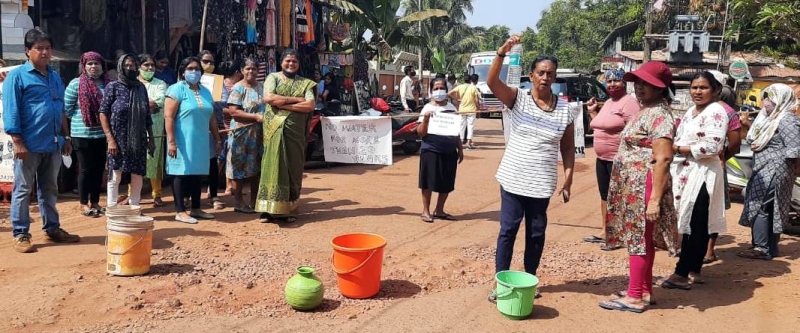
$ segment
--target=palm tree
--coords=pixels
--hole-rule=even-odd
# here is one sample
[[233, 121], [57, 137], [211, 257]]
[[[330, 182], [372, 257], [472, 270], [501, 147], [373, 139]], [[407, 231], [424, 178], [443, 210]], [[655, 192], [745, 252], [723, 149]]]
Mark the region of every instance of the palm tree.
[[[413, 31], [421, 37], [425, 42], [422, 46], [423, 66], [442, 72], [457, 73], [464, 69], [470, 53], [478, 51], [481, 43], [481, 34], [475, 34], [476, 30], [466, 23], [467, 14], [473, 12], [472, 0], [403, 0], [402, 7], [410, 10], [421, 11], [425, 9], [438, 9], [446, 11], [448, 15], [444, 17], [438, 17], [432, 18], [412, 27]], [[406, 48], [407, 51], [416, 52], [417, 48]]]

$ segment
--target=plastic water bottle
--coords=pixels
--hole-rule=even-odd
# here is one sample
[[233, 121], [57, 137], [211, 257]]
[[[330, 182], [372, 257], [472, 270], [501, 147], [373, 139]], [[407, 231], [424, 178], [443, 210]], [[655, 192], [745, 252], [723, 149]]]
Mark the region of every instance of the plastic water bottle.
[[521, 44], [515, 44], [511, 49], [506, 56], [508, 57], [508, 67], [506, 83], [508, 86], [519, 87], [520, 83], [520, 79], [522, 75], [521, 60], [522, 60], [523, 48]]

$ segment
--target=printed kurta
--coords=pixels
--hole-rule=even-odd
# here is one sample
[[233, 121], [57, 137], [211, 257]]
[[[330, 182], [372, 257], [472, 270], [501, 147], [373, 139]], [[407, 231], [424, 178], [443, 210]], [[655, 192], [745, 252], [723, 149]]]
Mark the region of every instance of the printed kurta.
[[722, 166], [719, 159], [719, 154], [723, 152], [728, 128], [728, 117], [724, 108], [717, 103], [711, 103], [696, 116], [692, 116], [697, 107], [691, 107], [682, 118], [676, 134], [675, 144], [679, 146], [689, 146], [692, 153], [688, 156], [676, 154], [671, 165], [672, 185], [675, 205], [678, 213], [678, 226], [680, 234], [691, 234], [690, 223], [696, 199], [704, 183], [710, 196], [709, 200], [708, 233], [720, 233], [726, 231], [724, 187], [724, 175]]
[[[115, 155], [108, 154], [108, 170], [119, 170], [138, 175], [145, 175], [146, 171], [147, 151], [147, 134], [145, 130], [140, 133], [128, 133], [129, 125], [128, 127], [131, 98], [131, 94], [136, 93], [147, 94], [144, 89], [131, 88], [117, 81], [108, 84], [104, 92], [104, 97], [99, 112], [106, 114], [109, 119], [112, 134], [116, 142], [119, 152]], [[142, 149], [134, 156], [129, 155], [126, 149], [129, 139], [135, 135], [141, 136], [139, 149]], [[152, 124], [152, 120], [149, 114], [143, 112], [140, 121], [145, 123], [144, 129]], [[142, 96], [142, 100], [146, 100], [146, 96]]]
[[151, 114], [153, 124], [152, 129], [154, 138], [155, 150], [152, 156], [148, 156], [147, 165], [146, 178], [160, 180], [164, 178], [165, 166], [165, 144], [166, 140], [165, 135], [164, 107], [167, 85], [165, 82], [154, 77], [150, 82], [144, 84], [148, 94], [149, 99], [155, 101], [158, 108], [156, 113]]
[[[263, 138], [263, 127], [259, 124], [252, 125], [244, 124], [240, 124], [235, 120], [231, 120], [230, 128], [231, 126], [230, 150], [227, 157], [226, 177], [230, 179], [246, 179], [260, 174], [261, 168], [261, 160], [264, 149]], [[262, 95], [263, 89], [262, 84], [258, 83], [254, 87], [248, 88], [238, 82], [231, 90], [227, 103], [238, 106], [244, 110], [244, 112], [252, 114], [264, 114], [265, 106]]]
[[775, 133], [767, 145], [763, 150], [754, 153], [754, 161], [753, 174], [748, 183], [744, 205], [744, 209], [741, 216], [739, 224], [748, 227], [752, 226], [763, 203], [768, 200], [766, 196], [770, 189], [774, 189], [773, 233], [778, 234], [782, 233], [784, 225], [789, 222], [789, 214], [794, 176], [792, 167], [800, 156], [800, 120], [796, 115], [787, 114], [781, 120]]
[[[606, 236], [606, 243], [610, 246], [622, 245], [627, 246], [630, 255], [646, 255], [645, 237], [646, 215], [646, 204], [645, 200], [647, 179], [653, 168], [653, 152], [652, 145], [655, 140], [663, 138], [671, 140], [674, 136], [674, 118], [669, 107], [665, 105], [658, 106], [642, 110], [629, 122], [620, 134], [620, 148], [613, 162], [608, 201]], [[674, 254], [678, 250], [676, 216], [671, 187], [668, 183], [661, 201], [661, 218], [654, 222], [654, 240], [656, 247], [668, 250]]]

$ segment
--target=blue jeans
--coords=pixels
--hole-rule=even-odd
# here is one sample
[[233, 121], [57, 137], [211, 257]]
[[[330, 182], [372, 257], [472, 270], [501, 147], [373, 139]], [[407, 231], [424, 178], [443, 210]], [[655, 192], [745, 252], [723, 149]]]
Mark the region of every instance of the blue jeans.
[[60, 227], [59, 217], [56, 207], [58, 191], [57, 179], [62, 161], [60, 152], [44, 153], [33, 153], [29, 152], [25, 160], [14, 160], [14, 182], [10, 215], [13, 228], [13, 236], [31, 236], [29, 232], [31, 219], [29, 208], [31, 191], [35, 179], [37, 183], [38, 202], [43, 222], [43, 228], [44, 232], [57, 231]]
[[525, 218], [525, 238], [524, 267], [526, 272], [535, 275], [539, 265], [545, 242], [545, 232], [547, 224], [546, 212], [549, 205], [549, 198], [535, 198], [518, 195], [507, 192], [501, 188], [501, 205], [500, 230], [497, 241], [496, 263], [496, 272], [508, 270], [512, 261], [514, 245], [522, 219]]

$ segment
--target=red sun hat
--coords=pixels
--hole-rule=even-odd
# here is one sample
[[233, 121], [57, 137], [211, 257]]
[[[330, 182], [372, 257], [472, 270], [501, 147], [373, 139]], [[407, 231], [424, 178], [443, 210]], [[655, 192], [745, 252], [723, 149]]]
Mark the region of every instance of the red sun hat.
[[637, 78], [657, 88], [667, 88], [672, 82], [672, 74], [670, 69], [663, 62], [651, 61], [640, 66], [637, 70], [624, 74], [623, 81], [630, 82], [636, 81]]

